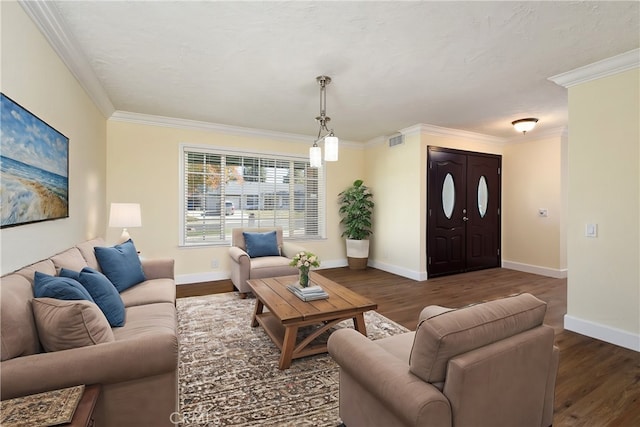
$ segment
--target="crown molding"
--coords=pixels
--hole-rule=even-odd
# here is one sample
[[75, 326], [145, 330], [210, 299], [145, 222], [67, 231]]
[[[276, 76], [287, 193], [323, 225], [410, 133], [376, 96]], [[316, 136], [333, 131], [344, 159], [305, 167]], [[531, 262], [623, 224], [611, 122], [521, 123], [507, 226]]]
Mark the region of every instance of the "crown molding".
[[568, 136], [568, 129], [566, 126], [562, 126], [538, 131], [531, 131], [524, 135], [520, 135], [508, 138], [506, 142], [510, 144], [514, 143], [515, 144], [523, 142], [527, 142], [539, 140], [547, 138], [553, 138], [555, 137], [560, 138]]
[[383, 135], [371, 139], [367, 141], [364, 145], [365, 148], [369, 148], [384, 144], [388, 139], [388, 136]]
[[420, 124], [410, 128], [406, 128], [414, 132], [417, 130], [413, 128], [419, 127], [420, 134], [423, 134], [435, 136], [441, 136], [458, 138], [462, 138], [468, 140], [472, 140], [485, 143], [489, 143], [501, 145], [505, 144], [508, 140], [504, 138], [473, 132], [436, 126], [434, 125]]
[[[425, 135], [450, 137], [476, 141], [485, 143], [489, 143], [501, 145], [510, 141], [510, 139], [467, 131], [426, 124], [417, 124], [397, 131], [407, 137]], [[368, 141], [365, 145], [367, 147], [371, 147], [385, 143], [388, 139], [389, 135], [385, 136], [379, 136]]]
[[201, 131], [222, 133], [231, 135], [255, 137], [309, 143], [313, 137], [303, 135], [241, 127], [194, 120], [152, 115], [117, 110], [111, 115], [110, 120], [124, 122], [147, 125]]
[[86, 58], [82, 53], [67, 28], [64, 20], [53, 2], [18, 0], [21, 6], [36, 25], [58, 55], [104, 116], [108, 118], [115, 110], [113, 105], [102, 85], [98, 79]]
[[[117, 110], [111, 116], [109, 120], [139, 124], [174, 128], [198, 131], [214, 132], [230, 135], [296, 142], [310, 144], [314, 141], [314, 136], [250, 128], [186, 119], [152, 115]], [[340, 139], [340, 145], [352, 148], [359, 149], [363, 149], [363, 144], [361, 143]]]
[[640, 67], [640, 49], [635, 49], [630, 51], [566, 72], [547, 78], [560, 86], [567, 88], [583, 83], [609, 76]]

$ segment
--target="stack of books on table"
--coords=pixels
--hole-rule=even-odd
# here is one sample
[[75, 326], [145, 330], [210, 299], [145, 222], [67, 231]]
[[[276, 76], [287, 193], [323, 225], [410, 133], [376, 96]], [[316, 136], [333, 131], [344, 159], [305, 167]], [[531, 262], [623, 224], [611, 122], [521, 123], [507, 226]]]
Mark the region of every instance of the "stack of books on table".
[[319, 286], [315, 285], [313, 286], [303, 287], [296, 283], [297, 284], [288, 285], [287, 288], [299, 298], [304, 301], [308, 301], [325, 299], [330, 296]]

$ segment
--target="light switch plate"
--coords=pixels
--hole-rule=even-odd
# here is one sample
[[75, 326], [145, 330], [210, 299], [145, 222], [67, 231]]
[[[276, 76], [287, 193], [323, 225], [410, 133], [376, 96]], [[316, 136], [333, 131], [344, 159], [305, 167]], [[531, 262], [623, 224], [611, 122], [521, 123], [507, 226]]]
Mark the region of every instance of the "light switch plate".
[[585, 236], [588, 237], [593, 237], [591, 238], [597, 237], [597, 224], [592, 223], [588, 223], [585, 227]]

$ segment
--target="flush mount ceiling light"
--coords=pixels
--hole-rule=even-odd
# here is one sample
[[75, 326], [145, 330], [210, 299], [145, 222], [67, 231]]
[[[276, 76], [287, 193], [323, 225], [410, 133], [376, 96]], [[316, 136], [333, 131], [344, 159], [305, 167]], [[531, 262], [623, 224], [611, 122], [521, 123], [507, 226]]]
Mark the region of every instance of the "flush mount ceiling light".
[[325, 147], [325, 161], [338, 161], [338, 148], [339, 140], [334, 134], [333, 129], [328, 129], [327, 124], [331, 119], [326, 114], [326, 86], [331, 83], [331, 78], [327, 76], [319, 76], [315, 78], [320, 86], [320, 115], [315, 118], [320, 125], [317, 137], [313, 145], [310, 149], [310, 163], [311, 167], [321, 167], [322, 159], [321, 149], [317, 144], [324, 139]]
[[526, 132], [531, 131], [536, 125], [539, 119], [535, 118], [523, 118], [525, 119], [521, 119], [511, 122], [514, 127], [516, 131], [521, 132], [526, 135]]

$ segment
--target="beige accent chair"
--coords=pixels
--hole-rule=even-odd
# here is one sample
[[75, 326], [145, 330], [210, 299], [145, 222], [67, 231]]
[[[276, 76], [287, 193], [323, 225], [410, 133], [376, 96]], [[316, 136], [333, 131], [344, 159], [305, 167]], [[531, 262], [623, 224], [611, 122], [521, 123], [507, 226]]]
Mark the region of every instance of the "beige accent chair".
[[546, 303], [527, 293], [456, 310], [437, 306], [426, 307], [421, 313], [416, 331], [372, 341], [352, 329], [341, 329], [331, 334], [327, 350], [340, 366], [340, 385], [339, 404], [340, 416], [346, 427], [375, 426], [465, 426], [546, 427], [552, 425], [555, 384], [560, 352], [554, 345], [554, 329], [543, 324]]
[[[305, 249], [297, 245], [283, 240], [283, 232], [281, 227], [271, 227], [269, 228], [236, 228], [232, 230], [232, 245], [229, 250], [229, 254], [231, 259], [231, 279], [234, 285], [239, 291], [242, 298], [246, 297], [247, 293], [251, 292], [251, 289], [247, 283], [247, 280], [253, 279], [293, 275], [299, 274], [297, 268], [289, 266], [292, 257], [297, 253]], [[246, 251], [246, 246], [243, 232], [267, 232], [276, 230], [277, 241], [281, 256], [270, 256], [250, 258]]]

